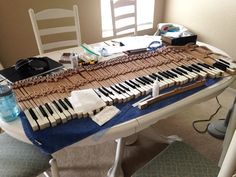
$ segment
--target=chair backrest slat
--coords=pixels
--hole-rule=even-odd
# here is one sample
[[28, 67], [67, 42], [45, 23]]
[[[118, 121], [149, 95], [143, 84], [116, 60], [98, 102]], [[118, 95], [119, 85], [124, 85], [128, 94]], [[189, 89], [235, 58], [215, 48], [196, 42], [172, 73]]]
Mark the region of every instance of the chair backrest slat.
[[117, 16], [115, 18], [116, 22], [118, 20], [125, 19], [123, 18], [135, 17], [135, 13], [127, 13], [129, 14], [125, 14]]
[[39, 31], [40, 36], [43, 36], [47, 35], [60, 33], [73, 32], [76, 30], [75, 26], [69, 26], [65, 27], [62, 27], [48, 28], [40, 30]]
[[125, 6], [135, 5], [136, 7], [136, 0], [128, 0], [130, 1], [124, 0], [118, 0], [118, 1], [114, 3], [114, 8], [117, 8]]
[[[80, 25], [77, 5], [74, 5], [72, 10], [64, 9], [57, 9], [59, 8], [53, 9], [48, 9], [35, 13], [33, 9], [29, 9], [29, 13], [34, 33], [39, 52], [41, 54], [45, 53], [46, 50], [51, 50], [59, 48], [74, 46], [77, 45], [78, 47], [81, 43]], [[45, 28], [41, 28], [39, 29], [38, 25], [38, 21], [49, 20], [53, 20], [62, 18], [66, 18], [67, 17], [73, 17], [74, 19], [74, 25], [64, 26]], [[46, 37], [49, 35], [53, 35], [61, 33], [68, 33], [73, 31], [76, 35], [76, 39], [74, 40], [62, 41], [48, 43], [42, 42], [42, 38], [40, 37], [44, 36]]]
[[44, 10], [39, 12], [35, 14], [37, 20], [43, 20], [54, 19], [63, 18], [70, 17], [74, 17], [73, 11], [72, 10], [60, 9], [46, 9], [48, 10]]
[[116, 33], [119, 33], [126, 30], [131, 29], [131, 30], [135, 28], [135, 25], [130, 25], [122, 27], [116, 29], [116, 31], [115, 29]]
[[50, 50], [56, 48], [60, 48], [70, 46], [76, 46], [77, 44], [77, 40], [69, 40], [65, 41], [61, 41], [48, 43], [43, 45], [43, 50]]

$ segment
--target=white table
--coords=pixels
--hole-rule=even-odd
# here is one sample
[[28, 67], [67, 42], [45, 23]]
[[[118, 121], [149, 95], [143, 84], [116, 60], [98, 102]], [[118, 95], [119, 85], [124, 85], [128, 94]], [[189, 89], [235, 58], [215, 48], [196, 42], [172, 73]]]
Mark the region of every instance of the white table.
[[[122, 137], [126, 137], [134, 134], [142, 130], [147, 128], [160, 120], [168, 117], [180, 111], [190, 105], [193, 104], [202, 102], [218, 95], [234, 81], [235, 77], [226, 77], [215, 84], [200, 91], [179, 101], [168, 106], [145, 115], [112, 127], [112, 128], [104, 131], [98, 132], [78, 142], [77, 145], [82, 146], [87, 145], [91, 145], [106, 142], [104, 141], [109, 141], [118, 139]], [[0, 119], [0, 125], [3, 130], [10, 135], [24, 142], [31, 143], [25, 134], [19, 118], [12, 122], [6, 123]], [[122, 156], [122, 152], [120, 150], [124, 143], [123, 141], [119, 141], [118, 146], [116, 158], [116, 162], [114, 163], [115, 169], [114, 167], [110, 174], [109, 172], [109, 176], [117, 176], [117, 171], [119, 171], [120, 165], [120, 160]], [[76, 48], [70, 48], [72, 49], [67, 49], [48, 53], [42, 56], [47, 56], [55, 60], [59, 60], [63, 52], [71, 52], [76, 51]], [[205, 45], [210, 48], [214, 50], [215, 52], [225, 54], [224, 52], [216, 48], [199, 42], [198, 45]]]

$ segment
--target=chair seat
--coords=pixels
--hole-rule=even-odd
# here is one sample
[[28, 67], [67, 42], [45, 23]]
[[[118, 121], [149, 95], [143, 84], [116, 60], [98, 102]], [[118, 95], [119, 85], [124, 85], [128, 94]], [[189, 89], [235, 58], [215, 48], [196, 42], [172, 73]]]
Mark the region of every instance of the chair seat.
[[170, 145], [162, 152], [155, 157], [148, 163], [143, 167], [136, 172], [132, 177], [217, 177], [219, 171], [219, 167], [215, 164], [210, 161], [196, 151], [191, 147], [182, 142], [175, 142]]
[[49, 155], [45, 154], [39, 150], [36, 146], [24, 143], [17, 140], [11, 137], [5, 133], [1, 134], [0, 135], [0, 176], [3, 177], [31, 177], [36, 176], [50, 168], [49, 161], [52, 157]]

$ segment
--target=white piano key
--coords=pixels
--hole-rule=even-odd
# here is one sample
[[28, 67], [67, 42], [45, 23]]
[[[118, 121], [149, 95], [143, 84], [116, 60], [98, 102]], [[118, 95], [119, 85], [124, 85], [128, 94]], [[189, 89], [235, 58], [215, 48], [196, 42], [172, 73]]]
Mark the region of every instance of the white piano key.
[[126, 99], [126, 101], [130, 101], [133, 97], [134, 99], [134, 95], [132, 95], [128, 94], [128, 92], [120, 86], [117, 84], [115, 84], [114, 87], [121, 92], [121, 93]]
[[62, 123], [66, 123], [67, 121], [67, 119], [65, 115], [59, 111], [53, 103], [49, 103], [50, 107], [53, 108], [53, 112], [54, 110], [58, 115], [60, 118], [62, 122]]
[[72, 109], [71, 108], [63, 99], [62, 101], [66, 106], [68, 109], [67, 111], [72, 115], [72, 119], [77, 118], [78, 118], [78, 116], [76, 112]]
[[94, 89], [94, 90], [101, 98], [107, 105], [112, 105], [113, 104], [113, 100], [108, 96], [105, 95], [97, 89]]
[[63, 107], [59, 102], [60, 101], [56, 101], [56, 102], [58, 105], [62, 110], [67, 119], [68, 120], [72, 119], [72, 115], [65, 109]]
[[74, 108], [74, 110], [76, 113], [79, 119], [80, 118], [87, 117], [87, 115], [84, 115], [82, 111], [77, 108]]
[[[132, 93], [130, 89], [128, 90], [127, 90], [123, 88], [119, 85], [119, 87], [125, 91], [126, 96], [130, 96], [129, 97], [130, 100], [134, 98], [135, 98], [135, 94], [133, 92]], [[129, 92], [129, 90], [130, 90], [130, 91]]]
[[[118, 94], [109, 87], [106, 87], [107, 90], [113, 93], [113, 95], [115, 98], [116, 100], [117, 98], [118, 103], [120, 103], [124, 102], [124, 99], [122, 95]], [[110, 95], [111, 95], [111, 94], [110, 93]]]
[[50, 114], [44, 105], [41, 105], [44, 110], [48, 116], [47, 118], [51, 124], [52, 128], [53, 127], [57, 125], [56, 119]]
[[137, 89], [139, 89], [141, 91], [142, 95], [146, 95], [147, 94], [149, 89], [151, 88], [147, 87], [144, 87], [144, 85], [140, 83], [135, 80], [132, 80], [134, 83], [139, 85], [141, 87], [137, 87]]
[[[118, 98], [113, 94], [108, 93], [107, 91], [102, 88], [101, 88], [103, 91], [107, 93], [109, 97], [113, 100], [113, 103], [117, 103], [118, 101]], [[123, 100], [119, 100], [121, 102]], [[108, 91], [109, 91], [109, 90], [108, 89]], [[113, 93], [113, 92], [112, 91], [112, 93]]]
[[[110, 87], [109, 88], [112, 90], [112, 92], [120, 96], [121, 97], [123, 103], [124, 103], [128, 101], [128, 99], [124, 96], [124, 94], [121, 93], [121, 91], [119, 91], [118, 89], [114, 88], [114, 85]], [[115, 91], [115, 90], [117, 90]], [[114, 89], [115, 89], [115, 90]]]
[[[50, 115], [55, 119], [57, 124], [62, 122], [62, 121], [60, 117], [54, 109], [50, 103], [48, 103], [48, 105], [51, 109], [53, 112], [54, 113]], [[46, 111], [50, 112], [48, 110]], [[46, 109], [46, 106], [45, 107]], [[50, 114], [51, 113], [49, 113], [49, 114]]]
[[[159, 85], [158, 83], [159, 86], [160, 91], [161, 90], [168, 87], [168, 83], [164, 82], [160, 80], [159, 82], [158, 80]], [[153, 78], [149, 76], [146, 76], [147, 78], [152, 80], [154, 83], [156, 79]]]
[[167, 78], [163, 76], [158, 73], [154, 73], [165, 80], [163, 81], [166, 82], [168, 85], [168, 87], [174, 86], [175, 85], [175, 81]]
[[128, 92], [130, 92], [135, 95], [133, 96], [136, 98], [140, 96], [141, 94], [141, 92], [140, 91], [136, 89], [131, 87], [124, 82], [121, 83], [121, 84], [126, 87], [131, 91]]
[[217, 72], [216, 72], [213, 70], [211, 70], [200, 65], [197, 66], [202, 69], [206, 72], [207, 72], [209, 77], [211, 78], [215, 78], [217, 76]]
[[181, 70], [186, 71], [184, 72], [189, 73], [187, 74], [193, 78], [193, 80], [197, 80], [197, 79], [199, 75], [194, 72], [191, 72], [181, 67]]
[[42, 116], [40, 111], [38, 107], [36, 107], [32, 109], [37, 117], [38, 118], [37, 121], [39, 125], [41, 130], [46, 128], [51, 126], [50, 125], [50, 124], [48, 120], [43, 117], [45, 116]]
[[26, 110], [28, 109], [24, 110], [24, 113], [28, 121], [29, 121], [30, 125], [33, 130], [34, 131], [39, 130], [38, 124], [36, 122], [32, 117], [28, 110]]

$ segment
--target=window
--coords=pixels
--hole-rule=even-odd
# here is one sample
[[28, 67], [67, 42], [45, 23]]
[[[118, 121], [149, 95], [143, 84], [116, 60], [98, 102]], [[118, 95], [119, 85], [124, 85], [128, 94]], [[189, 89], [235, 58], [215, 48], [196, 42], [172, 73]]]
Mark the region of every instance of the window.
[[[137, 30], [139, 31], [153, 28], [153, 21], [155, 0], [137, 0]], [[104, 38], [108, 37], [112, 37], [113, 35], [111, 11], [110, 4], [110, 0], [101, 0], [101, 9], [102, 27], [102, 37]], [[128, 23], [132, 23], [133, 19], [130, 19], [130, 22], [126, 22]], [[126, 9], [131, 11], [133, 10], [131, 7], [130, 9]]]

